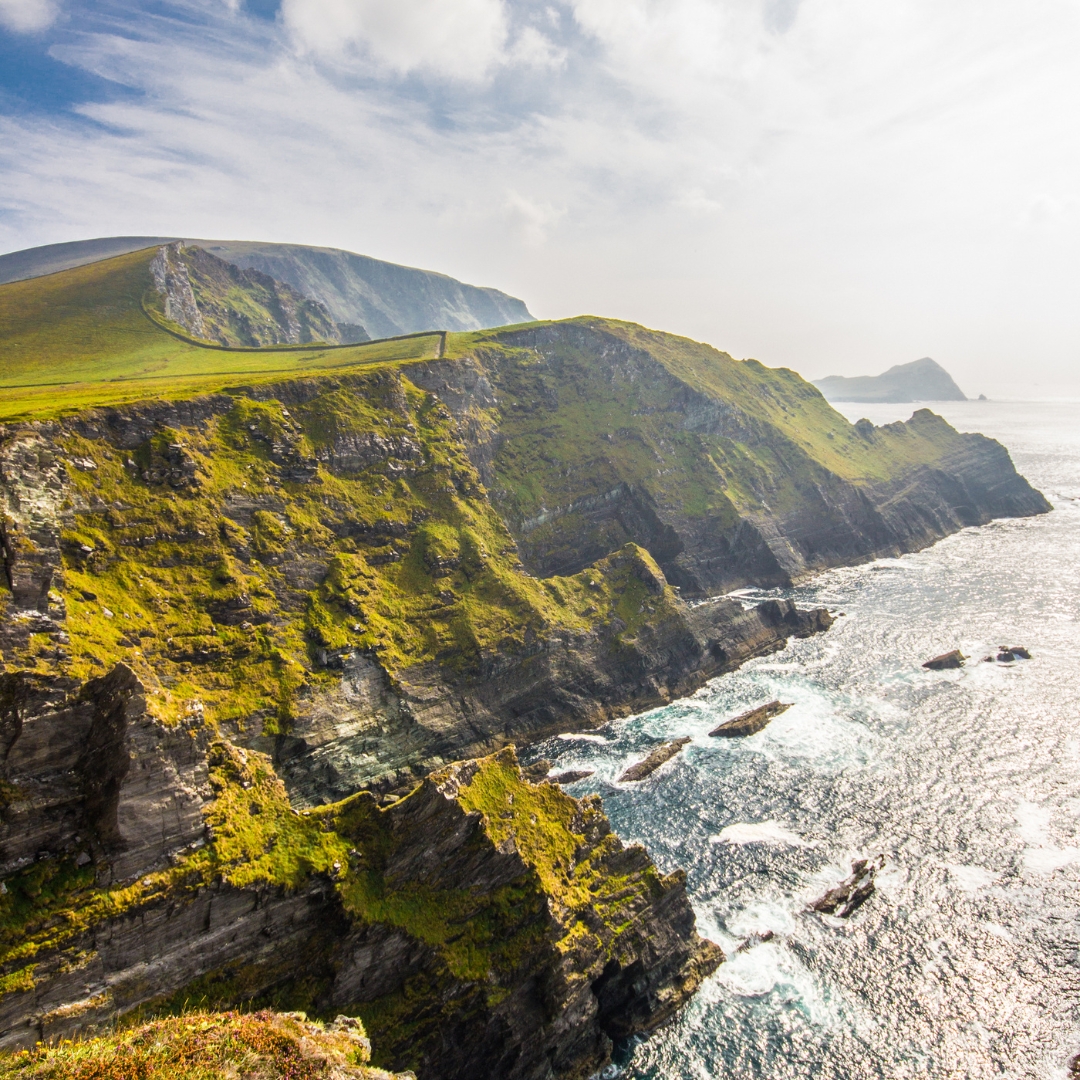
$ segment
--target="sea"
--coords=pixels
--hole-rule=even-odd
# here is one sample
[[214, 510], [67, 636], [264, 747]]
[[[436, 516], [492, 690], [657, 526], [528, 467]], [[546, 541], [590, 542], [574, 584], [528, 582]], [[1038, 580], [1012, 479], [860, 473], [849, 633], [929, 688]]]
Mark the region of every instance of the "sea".
[[[838, 613], [833, 629], [714, 680], [691, 697], [583, 735], [560, 736], [534, 748], [529, 757], [548, 757], [557, 770], [592, 769], [595, 775], [567, 789], [576, 796], [596, 792], [621, 839], [645, 844], [663, 871], [683, 867], [700, 932], [720, 944], [729, 957], [673, 1022], [646, 1039], [621, 1046], [603, 1077], [858, 1080], [865, 1078], [1063, 1078], [1080, 1046], [1080, 402], [944, 402], [930, 406], [959, 429], [996, 437], [1008, 448], [1017, 467], [1054, 505], [1050, 514], [966, 529], [919, 553], [828, 571], [797, 588], [736, 593], [747, 603], [777, 595]], [[820, 914], [808, 905], [851, 872], [853, 860], [885, 856], [873, 895], [847, 919]], [[723, 741], [707, 735], [719, 722], [773, 698], [794, 704], [756, 735]], [[684, 752], [643, 783], [618, 785], [617, 775], [664, 739], [692, 736]], [[846, 416], [882, 423], [908, 418], [913, 406], [842, 406]], [[922, 661], [958, 647], [970, 659], [958, 670], [926, 671]], [[1032, 658], [998, 663], [999, 647], [1024, 646]]]

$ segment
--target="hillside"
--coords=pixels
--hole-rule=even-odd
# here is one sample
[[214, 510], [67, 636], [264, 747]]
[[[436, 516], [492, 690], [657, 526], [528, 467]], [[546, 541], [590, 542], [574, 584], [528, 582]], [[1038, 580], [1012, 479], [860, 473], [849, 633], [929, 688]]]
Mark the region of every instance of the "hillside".
[[[337, 249], [255, 242], [188, 239], [184, 242], [197, 246], [230, 263], [265, 274], [325, 306], [336, 323], [363, 326], [369, 337], [380, 338], [431, 330], [467, 331], [533, 320], [524, 302], [494, 289], [468, 285], [445, 275], [394, 264]], [[179, 237], [116, 237], [53, 245], [0, 255], [0, 284], [54, 273], [175, 241]]]
[[0, 346], [5, 360], [0, 376], [0, 418], [46, 414], [90, 404], [127, 401], [149, 396], [178, 395], [211, 389], [237, 377], [254, 378], [280, 372], [301, 373], [390, 360], [439, 355], [440, 334], [424, 335], [400, 341], [350, 347], [297, 347], [232, 351], [209, 348], [166, 320], [151, 268], [159, 249], [152, 247], [55, 274], [0, 286]]
[[829, 401], [863, 403], [899, 403], [968, 400], [946, 370], [928, 356], [910, 363], [895, 366], [878, 376], [849, 377], [833, 376], [813, 381], [825, 398]]
[[120, 1017], [246, 1006], [362, 1016], [380, 1064], [433, 1080], [486, 1076], [525, 1080], [587, 1076], [609, 1061], [612, 1042], [666, 1021], [724, 957], [697, 934], [681, 871], [666, 874], [612, 835], [597, 798], [574, 800], [541, 774], [523, 775], [511, 748], [673, 700], [793, 637], [827, 631], [831, 614], [775, 599], [752, 606], [715, 594], [740, 584], [783, 585], [820, 568], [918, 548], [969, 524], [1048, 509], [995, 441], [959, 433], [925, 409], [906, 423], [850, 425], [795, 373], [737, 361], [703, 343], [592, 317], [364, 345], [242, 349], [200, 343], [153, 310], [152, 249], [0, 288], [0, 347], [17, 365], [0, 397], [0, 655], [0, 877], [0, 1030], [7, 1048], [68, 1036]]
[[[325, 307], [259, 271], [242, 269], [194, 246], [185, 246], [180, 242], [160, 247], [149, 267], [159, 296], [143, 301], [175, 326], [198, 339], [226, 346], [261, 347], [285, 344], [342, 343], [342, 332]], [[350, 343], [369, 340], [363, 327], [351, 327]]]

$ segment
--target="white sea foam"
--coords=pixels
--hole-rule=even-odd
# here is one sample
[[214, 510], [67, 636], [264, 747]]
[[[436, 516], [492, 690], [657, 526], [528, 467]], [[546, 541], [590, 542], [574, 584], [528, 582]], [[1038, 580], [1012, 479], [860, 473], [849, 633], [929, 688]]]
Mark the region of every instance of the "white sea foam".
[[800, 837], [773, 820], [755, 823], [734, 823], [722, 829], [720, 833], [709, 837], [709, 842], [715, 844], [725, 844], [742, 845], [756, 843], [770, 843], [785, 844], [800, 847], [811, 846]]
[[1034, 873], [1044, 875], [1077, 862], [1080, 857], [1080, 848], [1070, 846], [1063, 848], [1046, 847], [1026, 848], [1023, 854], [1025, 868]]
[[962, 890], [970, 895], [974, 895], [980, 890], [989, 886], [997, 880], [997, 876], [985, 868], [980, 866], [957, 864], [945, 864], [950, 874]]
[[610, 740], [601, 735], [589, 733], [564, 733], [557, 736], [559, 739], [565, 741], [586, 741], [601, 744], [608, 744]]

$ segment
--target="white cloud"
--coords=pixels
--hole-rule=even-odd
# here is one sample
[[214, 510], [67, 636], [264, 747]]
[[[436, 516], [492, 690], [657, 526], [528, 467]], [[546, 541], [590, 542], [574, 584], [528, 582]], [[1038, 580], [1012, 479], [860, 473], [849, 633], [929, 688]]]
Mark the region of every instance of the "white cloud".
[[367, 51], [377, 63], [402, 76], [421, 69], [445, 77], [469, 80], [482, 80], [501, 59], [508, 32], [506, 10], [501, 0], [312, 0], [283, 0], [281, 11], [283, 21], [300, 47], [323, 56], [340, 59], [355, 50]]
[[565, 65], [567, 58], [566, 50], [558, 47], [545, 35], [534, 27], [526, 26], [518, 35], [507, 55], [508, 61], [522, 64], [527, 67], [551, 70], [559, 68]]
[[505, 205], [507, 217], [528, 245], [532, 247], [537, 247], [543, 244], [547, 238], [549, 229], [565, 215], [565, 209], [528, 198], [515, 191], [511, 191], [506, 194]]
[[29, 33], [45, 30], [54, 23], [59, 14], [59, 5], [52, 0], [0, 0], [0, 24], [15, 33]]
[[928, 353], [990, 396], [1011, 391], [1017, 362], [1046, 382], [1075, 374], [1080, 332], [1075, 255], [1080, 229], [1074, 192], [1080, 161], [1074, 118], [1080, 106], [1080, 13], [1074, 1], [902, 0], [886, 5], [853, 0], [659, 0], [536, 0], [288, 1], [282, 23], [254, 20], [216, 0], [181, 0], [183, 19], [147, 16], [127, 28], [117, 0], [112, 23], [88, 23], [53, 55], [136, 89], [137, 94], [85, 105], [77, 118], [7, 119], [0, 131], [0, 245], [10, 248], [94, 234], [181, 232], [329, 243], [516, 291], [546, 317], [591, 311], [636, 319], [814, 375], [875, 370]]

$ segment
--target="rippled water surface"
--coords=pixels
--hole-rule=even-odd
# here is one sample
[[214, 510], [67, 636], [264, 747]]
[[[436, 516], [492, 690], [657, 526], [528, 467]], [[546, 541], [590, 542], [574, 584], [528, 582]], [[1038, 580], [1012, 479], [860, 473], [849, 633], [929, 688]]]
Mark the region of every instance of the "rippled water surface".
[[[729, 958], [677, 1021], [626, 1055], [623, 1077], [844, 1078], [1063, 1077], [1080, 1035], [1080, 404], [960, 403], [935, 407], [960, 429], [981, 431], [1004, 441], [1019, 469], [1052, 500], [1054, 513], [964, 531], [921, 553], [829, 573], [784, 595], [846, 613], [829, 632], [753, 662], [674, 705], [616, 723], [600, 733], [605, 741], [560, 738], [536, 749], [561, 769], [592, 767], [597, 775], [570, 788], [575, 795], [598, 791], [620, 836], [643, 842], [663, 868], [684, 867], [701, 931], [721, 944]], [[882, 852], [888, 858], [875, 895], [847, 921], [807, 912], [805, 905], [849, 872], [852, 859]], [[706, 733], [722, 720], [773, 697], [795, 704], [759, 734], [742, 740], [711, 740]], [[643, 783], [617, 786], [614, 777], [661, 740], [691, 734], [685, 753]], [[972, 658], [962, 670], [934, 673], [921, 669], [922, 660], [957, 646]], [[1008, 665], [978, 662], [1001, 645], [1026, 645], [1034, 658]], [[911, 407], [853, 407], [878, 423], [906, 417]]]

